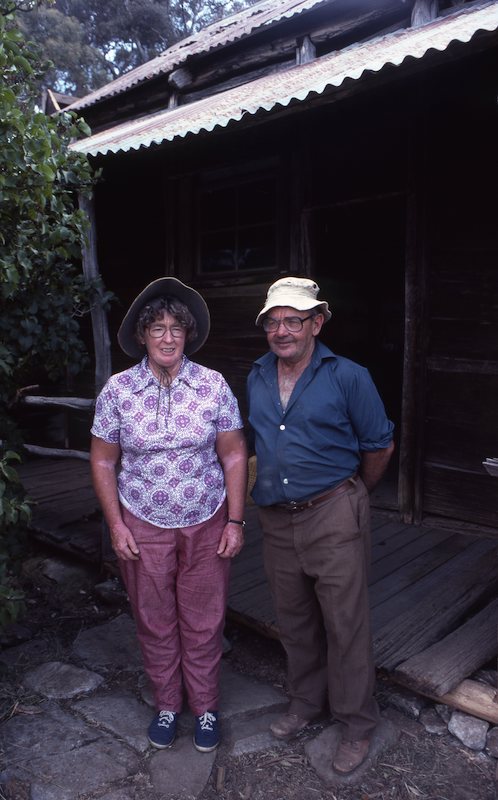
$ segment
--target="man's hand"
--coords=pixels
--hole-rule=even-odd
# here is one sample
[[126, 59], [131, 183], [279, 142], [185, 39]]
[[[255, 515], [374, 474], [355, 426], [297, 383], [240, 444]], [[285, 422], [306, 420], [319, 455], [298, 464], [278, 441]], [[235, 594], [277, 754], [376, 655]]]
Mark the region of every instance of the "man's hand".
[[361, 456], [359, 475], [369, 492], [373, 490], [382, 477], [387, 467], [394, 449], [394, 443], [392, 443], [386, 448], [371, 452], [362, 451]]

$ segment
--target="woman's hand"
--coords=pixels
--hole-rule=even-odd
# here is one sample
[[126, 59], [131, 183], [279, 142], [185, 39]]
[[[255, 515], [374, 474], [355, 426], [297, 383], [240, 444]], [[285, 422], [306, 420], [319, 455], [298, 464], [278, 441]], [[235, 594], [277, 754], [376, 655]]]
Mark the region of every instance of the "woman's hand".
[[110, 530], [110, 536], [113, 549], [119, 559], [126, 560], [138, 560], [140, 557], [139, 549], [131, 532], [127, 526], [123, 523], [113, 526]]
[[[232, 431], [218, 432], [216, 442], [216, 450], [223, 469], [226, 489], [228, 515], [230, 519], [242, 520], [245, 508], [247, 484], [247, 450], [242, 428]], [[227, 558], [232, 558], [240, 552], [244, 543], [243, 526], [232, 522], [226, 522], [217, 552], [220, 557]]]
[[124, 560], [139, 560], [139, 550], [131, 532], [122, 519], [116, 479], [116, 465], [120, 459], [121, 451], [118, 444], [108, 443], [94, 436], [92, 437], [90, 461], [94, 487], [105, 517], [110, 533], [112, 547], [118, 558]]
[[233, 523], [227, 522], [223, 530], [217, 552], [218, 555], [223, 558], [233, 558], [240, 552], [243, 546], [244, 542], [243, 530], [242, 526]]

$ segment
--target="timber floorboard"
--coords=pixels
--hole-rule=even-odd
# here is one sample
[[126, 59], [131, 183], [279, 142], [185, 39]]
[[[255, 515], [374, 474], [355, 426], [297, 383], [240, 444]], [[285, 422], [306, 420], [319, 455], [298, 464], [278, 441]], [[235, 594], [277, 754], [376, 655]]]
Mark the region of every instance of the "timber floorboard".
[[[491, 570], [482, 587], [473, 576], [487, 561], [495, 558], [497, 541], [474, 527], [469, 533], [460, 524], [442, 520], [440, 524], [432, 518], [430, 523], [417, 526], [400, 522], [395, 512], [372, 508], [372, 563], [369, 587], [377, 666], [389, 664], [388, 670], [414, 656], [410, 647], [410, 626], [417, 630], [422, 652], [465, 622], [469, 611], [476, 612], [475, 604], [494, 588], [495, 573]], [[19, 468], [21, 479], [34, 502], [32, 526], [33, 534], [57, 549], [117, 571], [109, 544], [106, 540], [98, 505], [91, 484], [89, 463], [76, 459], [39, 457], [31, 459]], [[278, 639], [278, 629], [271, 595], [263, 568], [262, 536], [256, 507], [250, 502], [246, 508], [245, 547], [233, 562], [229, 592], [228, 617]], [[469, 584], [468, 593], [462, 596], [459, 575], [465, 576]], [[440, 625], [436, 619], [445, 615], [448, 624]]]

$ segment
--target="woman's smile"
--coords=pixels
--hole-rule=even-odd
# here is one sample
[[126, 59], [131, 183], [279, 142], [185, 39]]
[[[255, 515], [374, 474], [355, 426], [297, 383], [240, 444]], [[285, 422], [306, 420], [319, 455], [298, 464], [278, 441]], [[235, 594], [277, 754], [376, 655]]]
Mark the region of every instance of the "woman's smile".
[[156, 377], [160, 378], [163, 371], [167, 370], [171, 379], [177, 376], [183, 356], [186, 336], [186, 331], [171, 314], [164, 312], [162, 316], [145, 330], [144, 342], [149, 358], [149, 366]]

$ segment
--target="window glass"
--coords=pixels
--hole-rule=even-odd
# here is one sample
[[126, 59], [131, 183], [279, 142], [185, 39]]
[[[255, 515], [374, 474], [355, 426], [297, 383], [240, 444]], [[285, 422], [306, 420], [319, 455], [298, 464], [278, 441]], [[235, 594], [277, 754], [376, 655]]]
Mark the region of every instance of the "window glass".
[[199, 205], [199, 268], [202, 273], [270, 269], [277, 266], [277, 218], [276, 209], [277, 201], [276, 178], [273, 174], [262, 176], [246, 177], [230, 182], [226, 180], [217, 184], [213, 181], [200, 186]]

